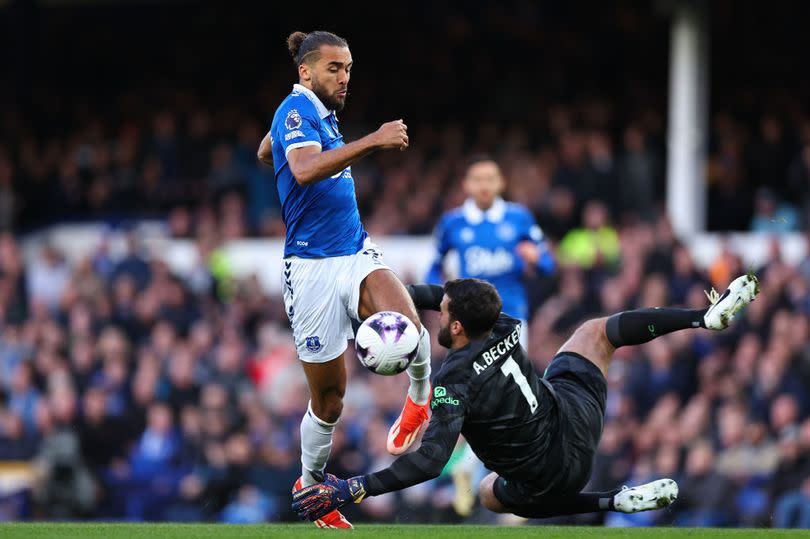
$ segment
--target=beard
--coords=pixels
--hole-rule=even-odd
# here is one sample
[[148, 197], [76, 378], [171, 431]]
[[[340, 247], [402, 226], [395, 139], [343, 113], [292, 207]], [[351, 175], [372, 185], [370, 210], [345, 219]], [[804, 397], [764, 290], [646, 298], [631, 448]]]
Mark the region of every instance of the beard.
[[313, 91], [316, 95], [327, 108], [336, 112], [341, 112], [345, 105], [345, 98], [341, 99], [333, 94], [329, 94], [313, 79]]
[[452, 348], [452, 337], [449, 325], [444, 327], [440, 327], [437, 337], [438, 343], [442, 346], [448, 349]]

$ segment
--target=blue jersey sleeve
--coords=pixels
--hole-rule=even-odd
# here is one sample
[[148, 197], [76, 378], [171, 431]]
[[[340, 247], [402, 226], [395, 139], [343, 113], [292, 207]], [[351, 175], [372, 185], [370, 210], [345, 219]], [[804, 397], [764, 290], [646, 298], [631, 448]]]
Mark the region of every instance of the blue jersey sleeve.
[[322, 147], [321, 139], [319, 131], [320, 119], [316, 110], [305, 96], [288, 100], [286, 105], [279, 113], [275, 128], [276, 132], [272, 134], [284, 150], [285, 157], [293, 149], [308, 146]]
[[449, 232], [447, 224], [448, 216], [444, 215], [437, 225], [434, 232], [434, 236], [436, 244], [436, 253], [425, 281], [430, 284], [436, 284], [441, 285], [444, 283], [443, 276], [443, 261], [451, 247], [449, 239]]
[[526, 210], [524, 215], [523, 222], [519, 235], [520, 242], [527, 240], [534, 242], [540, 250], [540, 254], [537, 263], [537, 269], [544, 274], [550, 274], [555, 271], [556, 265], [554, 258], [549, 248], [543, 232], [530, 212]]

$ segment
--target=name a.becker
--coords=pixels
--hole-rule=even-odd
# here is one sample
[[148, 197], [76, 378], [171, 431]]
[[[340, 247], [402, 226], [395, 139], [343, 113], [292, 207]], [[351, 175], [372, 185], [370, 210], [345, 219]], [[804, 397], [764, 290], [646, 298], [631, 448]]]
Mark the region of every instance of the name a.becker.
[[514, 331], [503, 340], [502, 340], [481, 355], [486, 365], [482, 365], [475, 361], [472, 363], [476, 374], [479, 374], [485, 370], [502, 356], [508, 353], [519, 341], [521, 327], [519, 324]]

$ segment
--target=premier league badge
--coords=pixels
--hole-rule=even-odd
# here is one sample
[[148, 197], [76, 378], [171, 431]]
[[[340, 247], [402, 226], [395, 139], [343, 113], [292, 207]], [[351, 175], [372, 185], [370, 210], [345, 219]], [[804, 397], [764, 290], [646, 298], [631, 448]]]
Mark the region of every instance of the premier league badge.
[[292, 130], [297, 129], [301, 126], [302, 122], [302, 118], [296, 109], [291, 109], [288, 113], [285, 120], [285, 126], [288, 130]]

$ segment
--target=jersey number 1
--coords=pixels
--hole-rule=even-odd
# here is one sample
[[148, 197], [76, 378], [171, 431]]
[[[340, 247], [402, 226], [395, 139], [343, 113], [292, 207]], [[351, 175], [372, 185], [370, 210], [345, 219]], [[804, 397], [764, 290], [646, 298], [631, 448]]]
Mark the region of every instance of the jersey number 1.
[[516, 361], [510, 355], [503, 363], [500, 369], [506, 378], [511, 374], [529, 405], [531, 413], [534, 413], [538, 407], [538, 402], [535, 395], [533, 394], [526, 378], [521, 371]]

